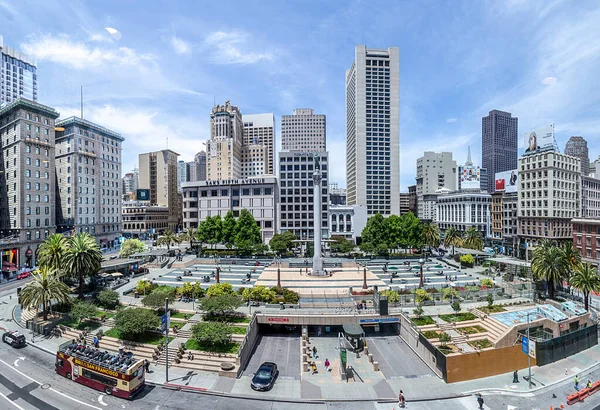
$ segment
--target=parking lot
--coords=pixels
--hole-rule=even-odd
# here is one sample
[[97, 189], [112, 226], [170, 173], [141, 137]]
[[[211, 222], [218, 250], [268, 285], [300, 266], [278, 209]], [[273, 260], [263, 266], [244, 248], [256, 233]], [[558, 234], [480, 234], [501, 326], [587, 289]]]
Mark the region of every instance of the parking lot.
[[277, 364], [279, 372], [279, 379], [300, 379], [300, 368], [301, 364], [300, 349], [300, 334], [274, 334], [272, 335], [261, 335], [258, 342], [255, 350], [246, 368], [243, 373], [244, 376], [248, 376], [255, 372], [263, 362], [273, 362]]

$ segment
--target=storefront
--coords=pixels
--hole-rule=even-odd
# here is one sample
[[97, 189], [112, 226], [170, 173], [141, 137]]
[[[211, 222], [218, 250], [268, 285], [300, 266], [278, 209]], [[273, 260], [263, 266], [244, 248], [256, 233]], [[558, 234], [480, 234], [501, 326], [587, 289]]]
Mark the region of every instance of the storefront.
[[6, 280], [16, 275], [19, 269], [19, 249], [15, 248], [11, 249], [5, 249], [1, 251], [2, 265], [2, 271], [3, 279]]

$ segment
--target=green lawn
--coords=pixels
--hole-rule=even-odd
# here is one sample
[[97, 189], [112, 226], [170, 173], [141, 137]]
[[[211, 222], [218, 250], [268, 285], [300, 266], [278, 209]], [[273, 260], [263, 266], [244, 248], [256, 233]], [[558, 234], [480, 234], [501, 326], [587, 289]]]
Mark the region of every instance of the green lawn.
[[[158, 345], [164, 342], [165, 338], [162, 334], [148, 332], [140, 335], [136, 337], [125, 339], [121, 335], [117, 329], [114, 328], [104, 332], [104, 336], [116, 338], [122, 340], [126, 340], [141, 343], [156, 345]], [[170, 336], [169, 339], [169, 343], [175, 338]]]
[[190, 313], [177, 312], [175, 313], [171, 312], [171, 318], [186, 319], [186, 315], [188, 319], [192, 317], [194, 315]]
[[438, 331], [423, 331], [422, 333], [424, 337], [428, 339], [432, 339], [439, 338], [443, 332], [442, 333], [438, 333]]
[[472, 313], [468, 312], [464, 312], [462, 313], [451, 314], [445, 315], [439, 315], [440, 319], [441, 319], [449, 323], [452, 322], [459, 322], [464, 321], [473, 320], [477, 319], [477, 316]]
[[464, 335], [467, 335], [486, 332], [487, 330], [481, 326], [477, 325], [473, 326], [472, 326], [460, 328], [456, 328], [457, 332], [458, 332]]
[[107, 319], [113, 318], [116, 314], [117, 313], [113, 313], [104, 311], [99, 311], [96, 313], [96, 317], [99, 318], [100, 318], [104, 315], [106, 316], [106, 320]]
[[238, 334], [245, 335], [246, 333], [247, 328], [246, 327], [234, 326], [229, 326], [229, 328], [232, 332], [234, 334]]
[[489, 306], [479, 307], [478, 309], [483, 312], [488, 314], [493, 313], [505, 312], [507, 310], [506, 309], [500, 306], [496, 305], [492, 305], [490, 308]]
[[239, 349], [240, 345], [239, 343], [233, 342], [227, 344], [214, 346], [206, 343], [201, 343], [194, 339], [189, 339], [185, 344], [185, 348], [187, 349], [217, 353], [224, 353], [237, 354]]
[[220, 322], [239, 323], [250, 323], [251, 318], [250, 317], [242, 316], [205, 316], [204, 319], [206, 321], [216, 321]]
[[411, 320], [415, 325], [420, 326], [428, 325], [433, 324], [435, 323], [433, 319], [429, 316], [422, 316], [420, 317], [416, 317], [411, 319]]
[[76, 321], [69, 318], [62, 321], [61, 324], [65, 326], [73, 328], [79, 330], [83, 330], [92, 331], [97, 329], [101, 327], [103, 325], [99, 322], [95, 321], [82, 321], [81, 323], [77, 323]]
[[493, 346], [493, 344], [487, 339], [482, 339], [484, 340], [480, 340], [469, 342], [467, 343], [471, 346], [478, 349], [483, 349], [488, 348]]

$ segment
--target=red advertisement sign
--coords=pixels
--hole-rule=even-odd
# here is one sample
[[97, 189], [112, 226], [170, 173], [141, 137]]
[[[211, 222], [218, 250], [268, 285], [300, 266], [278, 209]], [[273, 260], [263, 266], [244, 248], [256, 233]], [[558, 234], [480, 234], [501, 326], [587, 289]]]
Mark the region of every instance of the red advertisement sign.
[[266, 320], [268, 320], [268, 322], [276, 322], [280, 323], [289, 322], [289, 318], [277, 317], [270, 317]]

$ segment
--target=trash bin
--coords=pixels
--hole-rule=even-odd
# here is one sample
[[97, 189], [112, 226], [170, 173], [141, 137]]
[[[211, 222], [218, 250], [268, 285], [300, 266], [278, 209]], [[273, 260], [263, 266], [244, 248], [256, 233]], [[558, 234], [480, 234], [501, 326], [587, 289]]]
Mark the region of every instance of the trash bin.
[[135, 292], [134, 293], [134, 298], [139, 298], [139, 295], [137, 291]]

